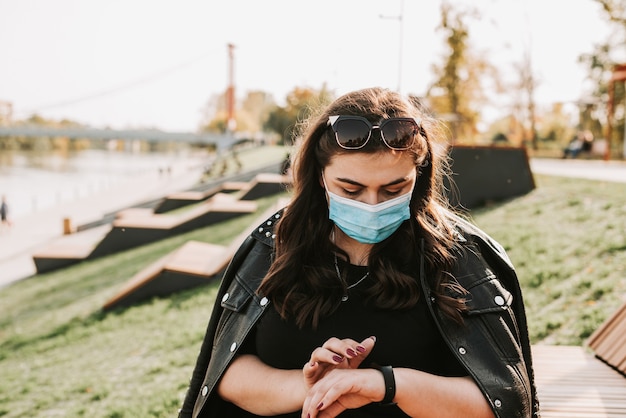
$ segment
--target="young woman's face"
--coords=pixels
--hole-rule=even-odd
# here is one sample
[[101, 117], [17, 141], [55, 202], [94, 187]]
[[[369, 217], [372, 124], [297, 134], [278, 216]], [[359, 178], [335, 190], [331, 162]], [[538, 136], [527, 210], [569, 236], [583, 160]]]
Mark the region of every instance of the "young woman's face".
[[334, 155], [322, 173], [328, 190], [337, 195], [372, 205], [380, 203], [413, 191], [415, 185], [417, 173], [413, 160], [410, 154], [406, 152], [384, 152], [372, 154], [355, 151]]

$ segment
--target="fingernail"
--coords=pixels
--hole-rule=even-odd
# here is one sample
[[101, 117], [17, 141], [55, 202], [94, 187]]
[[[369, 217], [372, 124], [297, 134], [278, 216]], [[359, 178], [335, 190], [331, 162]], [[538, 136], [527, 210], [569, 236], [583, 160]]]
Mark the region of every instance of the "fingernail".
[[357, 351], [361, 353], [362, 353], [366, 352], [366, 348], [360, 345], [359, 344], [356, 348]]
[[338, 355], [335, 355], [331, 358], [336, 362], [340, 363], [342, 362], [344, 358]]
[[357, 355], [357, 354], [353, 349], [349, 348], [348, 350], [347, 348], [346, 354], [347, 352], [348, 356], [353, 357]]
[[323, 403], [320, 403], [317, 407], [318, 410], [322, 408], [323, 407]]
[[368, 338], [370, 338], [374, 341], [376, 341], [376, 337], [375, 336], [371, 336]]
[[307, 417], [308, 418], [310, 418], [310, 414], [308, 412]]

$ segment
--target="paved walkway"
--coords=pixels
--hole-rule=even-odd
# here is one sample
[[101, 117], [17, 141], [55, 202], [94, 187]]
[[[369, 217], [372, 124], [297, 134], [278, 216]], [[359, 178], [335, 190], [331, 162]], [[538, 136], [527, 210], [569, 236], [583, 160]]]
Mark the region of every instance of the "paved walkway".
[[196, 185], [202, 173], [201, 167], [196, 164], [195, 166], [174, 166], [170, 175], [159, 175], [157, 171], [130, 179], [96, 195], [69, 202], [65, 202], [54, 207], [13, 219], [13, 224], [10, 230], [0, 230], [0, 288], [20, 279], [33, 276], [37, 272], [31, 256], [51, 241], [63, 235], [64, 219], [69, 219], [73, 227], [100, 220], [105, 215], [135, 205], [160, 198], [168, 194], [184, 190]]
[[543, 159], [538, 158], [530, 160], [531, 169], [533, 173], [559, 176], [563, 176], [615, 182], [626, 182], [626, 161], [622, 161], [586, 160], [582, 159], [578, 160], [570, 159]]
[[[14, 219], [14, 224], [10, 231], [1, 231], [0, 236], [0, 288], [18, 280], [34, 275], [36, 271], [32, 258], [33, 254], [63, 233], [63, 220], [68, 217], [74, 226], [96, 220], [109, 213], [144, 202], [160, 198], [168, 194], [188, 189], [196, 184], [201, 173], [199, 167], [174, 167], [171, 176], [160, 176], [156, 173], [132, 179], [117, 187], [91, 197], [67, 203], [30, 215]], [[571, 160], [547, 159], [531, 159], [530, 164], [533, 173], [594, 179], [607, 181], [626, 182], [626, 161]]]

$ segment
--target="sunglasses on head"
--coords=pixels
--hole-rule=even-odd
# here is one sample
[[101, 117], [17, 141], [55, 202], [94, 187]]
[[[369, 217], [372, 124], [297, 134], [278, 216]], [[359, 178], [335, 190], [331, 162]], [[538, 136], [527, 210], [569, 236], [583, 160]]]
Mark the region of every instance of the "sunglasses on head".
[[328, 126], [332, 127], [337, 144], [344, 149], [359, 149], [365, 146], [371, 137], [373, 129], [378, 129], [383, 143], [389, 148], [393, 150], [406, 150], [412, 146], [416, 137], [422, 130], [419, 119], [413, 118], [391, 118], [383, 120], [379, 125], [372, 125], [368, 119], [360, 116], [341, 115], [328, 117]]

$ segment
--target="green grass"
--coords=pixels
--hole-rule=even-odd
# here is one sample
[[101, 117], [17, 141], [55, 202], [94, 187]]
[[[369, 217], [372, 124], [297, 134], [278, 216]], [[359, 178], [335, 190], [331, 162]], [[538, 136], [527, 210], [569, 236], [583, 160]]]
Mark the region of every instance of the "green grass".
[[191, 240], [227, 245], [278, 198], [260, 199], [258, 212], [121, 253], [86, 262], [55, 272], [39, 275], [0, 290], [0, 377], [0, 417], [170, 417], [174, 415], [181, 402], [210, 312], [217, 283], [198, 289], [179, 293], [167, 299], [155, 299], [128, 309], [102, 313], [101, 306], [119, 291], [129, 278], [146, 266]]
[[478, 211], [473, 214], [474, 221], [504, 245], [518, 272], [529, 317], [529, 329], [532, 341], [553, 344], [581, 345], [608, 315], [617, 309], [626, 294], [626, 184], [536, 176], [537, 189], [525, 196], [500, 205]]
[[[217, 283], [107, 313], [100, 309], [134, 274], [188, 240], [195, 240], [226, 245], [258, 216], [252, 214], [145, 246], [18, 282], [0, 291], [0, 417], [173, 417], [181, 404], [214, 300]], [[504, 245], [517, 268], [527, 306], [531, 336], [534, 343], [580, 344], [621, 304], [626, 291], [626, 196], [624, 184], [536, 176], [537, 189], [525, 196], [472, 213], [474, 221]], [[275, 198], [259, 200], [259, 213], [269, 206]]]

